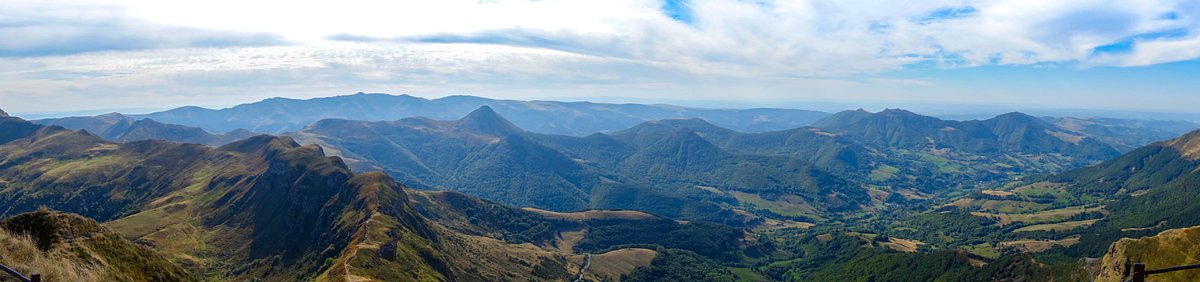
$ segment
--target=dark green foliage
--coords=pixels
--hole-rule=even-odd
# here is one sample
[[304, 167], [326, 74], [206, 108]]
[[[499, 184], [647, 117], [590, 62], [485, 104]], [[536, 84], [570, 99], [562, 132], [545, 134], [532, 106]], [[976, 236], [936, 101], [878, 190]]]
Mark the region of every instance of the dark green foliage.
[[537, 277], [558, 280], [570, 279], [571, 275], [565, 267], [566, 261], [560, 257], [553, 259], [541, 257], [537, 265], [534, 266], [532, 274]]
[[735, 201], [729, 196], [715, 196], [708, 192], [689, 187], [668, 191], [661, 191], [654, 188], [637, 185], [627, 184], [606, 183], [598, 185], [591, 190], [591, 205], [598, 209], [627, 210], [636, 210], [671, 218], [684, 218], [699, 219], [717, 222], [730, 221], [725, 223], [736, 226], [743, 223], [731, 221], [735, 219], [733, 211], [721, 207], [718, 203], [729, 203]]
[[[1068, 184], [1068, 191], [1077, 196], [1090, 196], [1106, 201], [1109, 216], [1086, 229], [1075, 232], [1082, 236], [1079, 244], [1061, 250], [1065, 255], [1077, 257], [1097, 257], [1103, 254], [1111, 243], [1122, 238], [1148, 236], [1167, 229], [1187, 227], [1200, 225], [1200, 195], [1200, 160], [1189, 160], [1169, 143], [1186, 143], [1200, 137], [1200, 133], [1192, 132], [1169, 142], [1156, 143], [1131, 151], [1122, 156], [1091, 167], [1078, 169], [1044, 178], [1045, 180]], [[1134, 197], [1131, 192], [1139, 192], [1145, 193]]]
[[911, 220], [912, 234], [902, 234], [912, 236], [897, 236], [904, 237], [913, 237], [923, 242], [941, 245], [967, 245], [994, 240], [1001, 229], [995, 226], [996, 220], [972, 215], [965, 211], [954, 209], [948, 211], [931, 212], [920, 215]]
[[657, 257], [652, 261], [650, 266], [638, 267], [632, 273], [621, 276], [621, 281], [709, 281], [714, 282], [735, 281], [735, 275], [724, 267], [698, 254], [683, 250], [664, 249], [660, 251]]
[[574, 248], [579, 252], [598, 252], [617, 246], [635, 244], [650, 244], [670, 248], [689, 250], [710, 258], [729, 261], [737, 259], [738, 248], [735, 241], [742, 235], [741, 231], [719, 224], [704, 222], [693, 222], [686, 224], [679, 224], [671, 220], [660, 219], [658, 220], [592, 220], [588, 221], [589, 229], [586, 235]]
[[[816, 235], [787, 240], [782, 247], [797, 255], [793, 259], [768, 264], [760, 268], [764, 273], [784, 281], [1045, 281], [1052, 277], [1059, 278], [1060, 269], [1044, 266], [1027, 255], [1006, 256], [990, 261], [962, 251], [936, 250], [925, 253], [905, 253], [879, 247], [872, 247], [862, 238], [837, 234], [819, 240]], [[971, 259], [988, 262], [984, 267], [975, 267], [970, 264]]]
[[1193, 171], [1200, 166], [1200, 161], [1183, 159], [1177, 150], [1169, 146], [1153, 145], [1134, 150], [1120, 157], [1103, 162], [1095, 166], [1073, 170], [1056, 175], [1046, 177], [1047, 181], [1067, 183], [1071, 184], [1071, 192], [1080, 195], [1088, 194], [1105, 195], [1112, 195], [1122, 189], [1129, 191], [1135, 191], [1153, 188], [1163, 185]]
[[[424, 216], [439, 222], [455, 231], [475, 235], [483, 235], [503, 240], [512, 243], [528, 243], [541, 244], [553, 240], [560, 230], [578, 228], [580, 224], [564, 219], [553, 219], [545, 217], [533, 212], [514, 208], [497, 203], [471, 197], [455, 192], [415, 192], [412, 196], [415, 202], [414, 208]], [[463, 218], [467, 222], [455, 222]]]
[[1077, 157], [1084, 160], [1100, 160], [1118, 155], [1116, 150], [1095, 140], [1084, 138], [1078, 144], [1053, 136], [1050, 132], [1063, 131], [1052, 124], [1034, 117], [1019, 113], [1007, 113], [984, 121], [953, 121], [918, 115], [914, 113], [897, 109], [890, 109], [874, 114], [867, 114], [857, 111], [834, 115], [813, 125], [835, 133], [853, 136], [864, 143], [892, 148], [946, 148], [984, 154], [993, 154], [1014, 151], [1028, 153], [1059, 153]]

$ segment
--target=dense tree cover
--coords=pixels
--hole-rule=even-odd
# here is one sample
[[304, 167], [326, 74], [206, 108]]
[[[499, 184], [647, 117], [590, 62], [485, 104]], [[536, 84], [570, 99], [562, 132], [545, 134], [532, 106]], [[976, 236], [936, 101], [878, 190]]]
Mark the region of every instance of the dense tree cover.
[[[953, 250], [935, 250], [925, 253], [907, 253], [874, 246], [862, 238], [840, 234], [829, 234], [820, 236], [805, 236], [785, 240], [779, 247], [796, 255], [792, 259], [762, 262], [759, 268], [763, 273], [783, 281], [1045, 281], [1051, 279], [1066, 281], [1078, 274], [1072, 271], [1045, 266], [1030, 255], [1011, 255], [992, 260], [972, 255], [966, 252]], [[986, 263], [981, 267], [973, 266], [972, 261]]]
[[735, 275], [725, 267], [700, 255], [686, 250], [662, 249], [649, 266], [639, 267], [629, 274], [621, 276], [621, 281], [632, 281], [636, 282], [647, 281], [682, 281], [729, 282], [735, 281]]
[[1000, 228], [995, 226], [996, 220], [972, 215], [968, 212], [957, 209], [924, 213], [910, 220], [911, 227], [909, 234], [895, 234], [898, 236], [918, 239], [923, 242], [945, 246], [970, 245], [982, 242], [994, 242], [999, 236]]
[[738, 259], [737, 239], [742, 235], [742, 231], [722, 225], [706, 222], [691, 222], [687, 224], [679, 224], [671, 220], [641, 220], [637, 221], [619, 220], [594, 220], [588, 221], [589, 229], [586, 235], [575, 247], [576, 251], [583, 252], [599, 252], [615, 246], [634, 244], [650, 244], [670, 248], [688, 250], [713, 259], [731, 261]]
[[544, 242], [552, 239], [557, 235], [557, 231], [563, 227], [574, 225], [563, 220], [549, 219], [531, 212], [509, 208], [495, 203], [488, 203], [480, 205], [464, 205], [463, 210], [464, 215], [468, 217], [469, 222], [477, 226], [493, 228], [501, 232], [501, 239], [511, 243]]

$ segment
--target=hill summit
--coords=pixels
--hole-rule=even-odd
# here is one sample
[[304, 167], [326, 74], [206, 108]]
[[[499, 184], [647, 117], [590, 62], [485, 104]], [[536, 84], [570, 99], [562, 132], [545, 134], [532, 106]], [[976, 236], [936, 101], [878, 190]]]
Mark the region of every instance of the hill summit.
[[1185, 158], [1189, 160], [1196, 160], [1200, 159], [1200, 129], [1186, 134], [1174, 139], [1167, 141], [1167, 145], [1168, 145], [1176, 149]]
[[522, 132], [524, 131], [497, 113], [490, 106], [482, 106], [471, 112], [461, 119], [457, 121], [457, 125], [462, 128], [468, 129], [473, 131], [501, 136]]

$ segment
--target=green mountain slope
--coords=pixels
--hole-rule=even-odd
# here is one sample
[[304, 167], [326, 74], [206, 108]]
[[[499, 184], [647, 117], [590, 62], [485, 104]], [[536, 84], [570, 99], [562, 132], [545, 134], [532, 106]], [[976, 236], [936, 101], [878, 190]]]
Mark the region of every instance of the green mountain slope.
[[502, 199], [508, 204], [548, 208], [558, 210], [572, 210], [586, 208], [586, 186], [599, 182], [597, 178], [583, 179], [588, 173], [582, 165], [558, 151], [529, 140], [521, 130], [487, 108], [481, 108], [462, 119], [454, 121], [438, 121], [420, 118], [412, 118], [389, 122], [371, 122], [336, 120], [324, 120], [313, 125], [296, 135], [302, 140], [335, 148], [342, 156], [367, 161], [354, 166], [364, 170], [377, 168], [397, 177], [401, 181], [417, 187], [455, 190], [490, 199]]
[[[721, 128], [696, 119], [666, 120], [644, 124], [612, 135], [598, 134], [582, 137], [529, 133], [516, 127], [488, 107], [482, 107], [459, 120], [447, 121], [413, 118], [384, 122], [323, 120], [295, 134], [302, 142], [322, 144], [355, 161], [352, 166], [360, 170], [380, 169], [419, 188], [457, 191], [511, 205], [566, 211], [594, 208], [605, 209], [634, 209], [677, 218], [700, 219], [745, 224], [729, 206], [738, 200], [723, 191], [735, 190], [775, 198], [786, 195], [799, 196], [812, 204], [811, 213], [859, 209], [868, 203], [866, 191], [791, 155], [765, 156], [729, 150], [713, 144], [708, 138], [731, 140], [744, 134]], [[715, 187], [716, 193], [696, 187]]]
[[987, 222], [991, 231], [971, 228], [971, 232], [982, 232], [984, 237], [998, 237], [1008, 241], [999, 245], [1017, 246], [1018, 251], [1043, 252], [1072, 258], [1099, 257], [1109, 250], [1113, 243], [1123, 239], [1150, 236], [1167, 229], [1200, 226], [1200, 209], [1195, 203], [1200, 200], [1200, 161], [1188, 154], [1200, 146], [1200, 130], [1170, 140], [1159, 142], [1133, 150], [1119, 157], [1088, 167], [1051, 175], [1032, 177], [1006, 187], [1001, 191], [992, 190], [952, 203], [948, 209], [962, 208], [971, 212], [969, 216]]
[[1035, 154], [1058, 153], [1085, 161], [1095, 161], [1117, 156], [1117, 151], [1105, 144], [1087, 137], [1073, 134], [1041, 119], [1019, 113], [1010, 113], [979, 121], [953, 121], [924, 116], [898, 109], [891, 109], [872, 114], [861, 111], [855, 111], [836, 115], [816, 123], [816, 126], [836, 134], [853, 136], [864, 143], [893, 148], [920, 149], [946, 149], [983, 154], [999, 154], [1011, 152]]

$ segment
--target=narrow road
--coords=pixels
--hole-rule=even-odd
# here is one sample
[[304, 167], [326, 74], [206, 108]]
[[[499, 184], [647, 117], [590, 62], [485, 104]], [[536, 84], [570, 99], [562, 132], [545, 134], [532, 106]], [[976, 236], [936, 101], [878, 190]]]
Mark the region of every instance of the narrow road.
[[577, 278], [574, 282], [582, 282], [587, 269], [590, 267], [591, 254], [589, 253], [590, 254], [585, 254], [583, 266], [582, 266]]
[[1088, 273], [1090, 281], [1095, 281], [1095, 275], [1093, 272], [1092, 267], [1091, 267], [1093, 263], [1100, 261], [1100, 259], [1098, 258], [1090, 258], [1086, 257], [1085, 256], [1084, 261], [1085, 262], [1083, 267]]

